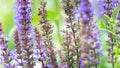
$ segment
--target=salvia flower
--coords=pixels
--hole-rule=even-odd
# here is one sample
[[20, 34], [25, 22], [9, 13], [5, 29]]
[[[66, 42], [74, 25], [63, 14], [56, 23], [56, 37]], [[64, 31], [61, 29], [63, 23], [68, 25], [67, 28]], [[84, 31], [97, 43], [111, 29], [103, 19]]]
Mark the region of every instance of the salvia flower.
[[[61, 60], [61, 66], [69, 68], [71, 66], [72, 67], [73, 62], [72, 64], [73, 61], [73, 57], [71, 57], [73, 52], [72, 53], [70, 48], [71, 48], [73, 47], [69, 45], [73, 42], [71, 42], [72, 38], [72, 35], [70, 34], [69, 33], [67, 30], [65, 30], [62, 32], [66, 34], [63, 35], [65, 40], [64, 40], [63, 44], [64, 50], [63, 48], [62, 53], [59, 54], [62, 54], [63, 52], [64, 56], [60, 56]], [[65, 50], [65, 54], [64, 52]], [[73, 48], [73, 50], [74, 50], [74, 49]], [[71, 61], [70, 62], [70, 60], [71, 60]]]
[[[38, 16], [40, 17], [40, 21], [39, 22], [41, 26], [42, 31], [43, 31], [42, 35], [43, 39], [46, 49], [47, 53], [49, 57], [47, 60], [47, 66], [54, 68], [58, 68], [57, 59], [56, 60], [56, 55], [54, 54], [55, 52], [53, 48], [53, 44], [54, 45], [52, 41], [52, 36], [51, 35], [53, 31], [52, 28], [54, 27], [48, 22], [47, 17], [47, 12], [45, 8], [46, 6], [46, 2], [41, 2], [40, 9], [39, 7], [39, 12]], [[52, 54], [52, 55], [51, 56], [51, 54]]]
[[34, 36], [35, 34], [35, 38], [37, 50], [35, 57], [36, 56], [35, 58], [42, 63], [42, 68], [46, 68], [47, 67], [45, 62], [46, 58], [48, 58], [47, 52], [45, 51], [45, 47], [44, 40], [43, 40], [41, 35], [37, 28], [34, 28], [34, 34], [35, 32]]
[[97, 66], [99, 61], [98, 57], [101, 55], [99, 55], [100, 53], [99, 48], [100, 50], [100, 38], [99, 38], [100, 36], [97, 24], [96, 23], [92, 23], [94, 22], [93, 19], [93, 11], [94, 11], [89, 0], [81, 0], [79, 7], [80, 18], [81, 24], [82, 26], [80, 30], [81, 32], [80, 31], [81, 35], [80, 40], [81, 48], [80, 48], [82, 51], [79, 58], [80, 66], [82, 68], [91, 67], [95, 66], [93, 67], [97, 68]]
[[12, 61], [12, 59], [13, 55], [11, 54], [13, 54], [11, 50], [10, 50], [6, 44], [7, 44], [9, 40], [7, 39], [8, 38], [4, 39], [4, 33], [2, 27], [2, 23], [0, 21], [0, 52], [1, 50], [0, 54], [1, 56], [0, 57], [1, 61], [0, 61], [4, 68], [16, 68], [13, 66], [15, 65], [11, 63]]
[[25, 66], [26, 61], [24, 61], [23, 56], [24, 58], [24, 53], [22, 52], [23, 50], [23, 48], [20, 42], [18, 31], [16, 30], [14, 34], [14, 42], [15, 46], [14, 57], [16, 67], [19, 67], [20, 66], [24, 68]]
[[99, 0], [99, 6], [101, 10], [101, 12], [100, 12], [102, 15], [105, 14], [109, 16], [110, 18], [112, 16], [112, 12], [115, 8], [116, 7], [118, 2], [120, 1], [118, 0]]
[[81, 0], [79, 7], [81, 9], [79, 11], [81, 15], [81, 19], [83, 24], [89, 24], [89, 22], [93, 17], [93, 10], [89, 1], [90, 0]]
[[[99, 2], [102, 3], [101, 8], [103, 12], [103, 14], [106, 14], [109, 17], [109, 19], [112, 19], [118, 17], [115, 15], [111, 13], [115, 10], [115, 8], [119, 6], [119, 3], [120, 1], [119, 0], [102, 0]], [[108, 33], [109, 40], [107, 41], [107, 44], [109, 45], [109, 48], [108, 48], [108, 62], [111, 63], [113, 68], [115, 67], [115, 62], [116, 62], [116, 60], [115, 57], [117, 56], [115, 55], [114, 48], [115, 48], [115, 46], [117, 45], [115, 42], [116, 41], [118, 40], [118, 38], [114, 37], [114, 35], [108, 32], [107, 32]], [[110, 30], [110, 31], [112, 30], [112, 31], [115, 31], [115, 34], [118, 35], [119, 34], [119, 30], [116, 30], [117, 27], [115, 29], [114, 27], [113, 24], [112, 24], [113, 22], [110, 21], [108, 20], [105, 20], [107, 24], [106, 25], [107, 26], [107, 30]], [[118, 26], [119, 24], [118, 23], [116, 24], [116, 22], [113, 23], [116, 24], [116, 26]], [[119, 14], [119, 13], [118, 13]], [[118, 25], [117, 24], [118, 24]], [[118, 33], [118, 34], [117, 33]]]
[[66, 53], [65, 53], [67, 57], [66, 56], [66, 60], [68, 68], [71, 67], [73, 67], [73, 63], [74, 64], [79, 68], [80, 68], [79, 62], [80, 48], [79, 50], [80, 45], [78, 44], [80, 44], [79, 40], [80, 36], [79, 29], [80, 31], [80, 26], [79, 19], [78, 19], [80, 15], [79, 11], [82, 9], [78, 8], [78, 4], [77, 2], [76, 4], [77, 0], [73, 2], [72, 0], [63, 0], [63, 7], [64, 11], [67, 16], [66, 17], [66, 21], [65, 26], [66, 24], [66, 29], [63, 30], [64, 39], [63, 43], [64, 49]]
[[33, 36], [34, 38], [32, 31], [32, 26], [30, 21], [31, 17], [31, 13], [30, 15], [31, 9], [31, 0], [18, 0], [16, 1], [15, 10], [15, 14], [16, 12], [15, 19], [15, 23], [17, 27], [18, 34], [20, 42], [20, 46], [22, 46], [21, 50], [22, 48], [22, 53], [25, 53], [21, 55], [25, 55], [22, 57], [23, 61], [26, 61], [26, 64], [23, 66], [30, 68], [34, 68], [32, 67], [36, 64], [34, 64], [33, 51]]

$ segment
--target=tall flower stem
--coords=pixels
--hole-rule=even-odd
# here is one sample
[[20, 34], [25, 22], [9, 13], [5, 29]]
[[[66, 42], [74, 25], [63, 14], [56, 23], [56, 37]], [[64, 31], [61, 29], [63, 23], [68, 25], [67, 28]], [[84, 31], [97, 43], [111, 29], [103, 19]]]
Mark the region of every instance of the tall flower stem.
[[24, 64], [25, 67], [29, 68], [33, 68], [35, 64], [34, 62], [33, 53], [33, 41], [34, 43], [33, 35], [33, 31], [31, 21], [30, 22], [31, 16], [31, 0], [16, 0], [15, 11], [16, 15], [15, 16], [15, 23], [17, 27], [18, 35], [19, 33], [20, 44], [22, 47], [22, 54], [23, 52], [22, 56], [23, 54], [22, 58], [25, 63]]
[[76, 15], [75, 13], [76, 17], [74, 17], [80, 20], [77, 20], [81, 22], [80, 24], [81, 28], [78, 29], [80, 29], [79, 33], [80, 31], [80, 41], [79, 39], [81, 47], [80, 50], [83, 52], [81, 52], [79, 57], [80, 65], [81, 68], [86, 68], [84, 67], [89, 68], [93, 67], [97, 68], [97, 67], [99, 63], [99, 57], [98, 59], [99, 55], [100, 43], [99, 36], [100, 38], [99, 33], [99, 32], [97, 24], [93, 19], [93, 13], [94, 11], [90, 2], [90, 0], [81, 0], [79, 5], [78, 8], [77, 10], [76, 8]]
[[[80, 68], [79, 61], [79, 49], [78, 51], [79, 47], [77, 43], [77, 40], [76, 42], [75, 40], [74, 45], [78, 47], [76, 47], [77, 59], [77, 61], [78, 65], [77, 63], [78, 68]], [[71, 27], [74, 39], [76, 40], [75, 31], [73, 27]], [[70, 18], [71, 26], [73, 26], [72, 21], [70, 16], [69, 20]]]
[[2, 59], [0, 62], [2, 62], [4, 68], [15, 68], [14, 64], [11, 64], [12, 60], [14, 57], [12, 54], [13, 54], [11, 50], [10, 50], [6, 44], [10, 41], [9, 40], [8, 38], [4, 39], [4, 33], [2, 27], [2, 22], [0, 22], [0, 48], [1, 52], [0, 57], [1, 55], [0, 59]]
[[20, 59], [20, 62], [17, 64], [23, 67], [21, 68], [25, 68], [24, 67], [22, 56], [23, 56], [22, 53], [23, 55], [22, 51], [22, 47], [20, 43], [19, 35], [17, 29], [14, 34], [14, 39], [15, 47], [17, 54], [16, 53], [17, 57], [16, 56], [17, 59], [16, 60]]
[[53, 32], [53, 28], [52, 30], [53, 26], [48, 22], [47, 17], [47, 12], [45, 8], [46, 6], [46, 2], [41, 2], [38, 15], [40, 18], [39, 24], [41, 25], [41, 29], [43, 33], [42, 32], [43, 39], [45, 43], [46, 50], [50, 59], [50, 60], [47, 61], [49, 66], [54, 68], [58, 68], [57, 60], [56, 57], [55, 52], [53, 48], [53, 44], [54, 46], [52, 39], [52, 35], [51, 35]]
[[[118, 2], [120, 1], [117, 0], [104, 0], [100, 2], [103, 3], [102, 9], [104, 10], [102, 10], [104, 13], [105, 14], [110, 18], [116, 18], [116, 16], [112, 14], [112, 11], [115, 10], [115, 7], [118, 6]], [[109, 61], [112, 65], [112, 68], [116, 67], [115, 66], [115, 60], [114, 56], [115, 58], [114, 47], [118, 44], [116, 43], [117, 39], [113, 34], [109, 33], [108, 32], [108, 36], [110, 39], [106, 42], [109, 44], [110, 48], [108, 50], [108, 60], [111, 60]], [[106, 29], [111, 31], [111, 29], [114, 33], [114, 30], [116, 35], [116, 28], [112, 26], [114, 25], [111, 23], [114, 23], [107, 20], [104, 21], [106, 21], [106, 25], [108, 28]], [[116, 24], [115, 22], [114, 24]]]
[[[76, 35], [76, 32], [79, 31], [74, 29], [78, 29], [73, 25], [77, 25], [75, 24], [77, 23], [73, 22], [74, 18], [74, 14], [73, 10], [74, 12], [74, 7], [78, 5], [77, 4], [73, 5], [71, 0], [66, 0], [68, 1], [63, 0], [64, 5], [63, 6], [65, 13], [67, 16], [67, 21], [66, 22], [70, 25], [66, 25], [70, 27], [67, 28], [71, 30], [72, 37], [71, 38], [73, 37], [74, 41], [74, 43], [73, 41], [75, 48], [76, 46], [75, 51], [76, 49], [77, 61], [76, 59], [77, 63], [77, 67], [80, 68], [79, 63], [79, 53], [78, 48], [79, 50], [78, 46], [79, 47], [77, 42], [78, 42]], [[69, 48], [67, 48], [68, 50], [68, 58], [70, 56], [69, 53], [70, 53], [69, 50], [70, 52], [69, 47], [71, 45], [66, 46]], [[69, 68], [70, 66], [71, 65], [73, 64], [69, 64]], [[75, 3], [78, 3], [76, 0]], [[68, 62], [70, 62], [69, 59]], [[69, 33], [70, 33], [70, 32], [69, 31]], [[70, 43], [69, 42], [69, 44], [70, 44]]]
[[45, 51], [44, 42], [40, 33], [37, 28], [34, 28], [35, 35], [34, 33], [35, 37], [35, 39], [37, 44], [37, 48], [39, 55], [37, 55], [38, 61], [40, 61], [42, 64], [42, 68], [45, 68], [46, 66], [45, 62], [46, 56], [45, 52], [44, 49]]

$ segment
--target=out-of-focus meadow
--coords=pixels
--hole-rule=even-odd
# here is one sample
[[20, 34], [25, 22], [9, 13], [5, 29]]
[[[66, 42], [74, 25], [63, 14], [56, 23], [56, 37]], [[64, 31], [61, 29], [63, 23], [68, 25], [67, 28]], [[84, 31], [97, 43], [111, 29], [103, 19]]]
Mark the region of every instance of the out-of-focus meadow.
[[[60, 29], [61, 29], [65, 28], [63, 27], [64, 21], [64, 17], [62, 16], [65, 16], [61, 5], [62, 4], [60, 0], [46, 0], [47, 2], [47, 6], [46, 8], [48, 12], [48, 19], [50, 22], [51, 23], [54, 25], [54, 31], [53, 36], [54, 40], [53, 38], [55, 45], [56, 43], [56, 49], [58, 49], [62, 46], [60, 46], [62, 41], [61, 32], [60, 34]], [[10, 41], [8, 44], [10, 49], [14, 49], [14, 45], [13, 40], [14, 42], [13, 35], [14, 31], [16, 28], [16, 26], [14, 24], [14, 12], [15, 0], [0, 0], [0, 21], [4, 23], [2, 24], [5, 35], [9, 37]], [[112, 67], [111, 64], [107, 63], [106, 58], [107, 60], [107, 48], [109, 47], [107, 47], [105, 42], [103, 41], [106, 41], [108, 39], [107, 34], [105, 31], [101, 31], [102, 47], [104, 54], [105, 55], [100, 58], [101, 63], [100, 61], [101, 65], [100, 63], [99, 68], [110, 68]], [[32, 21], [31, 19], [32, 24], [36, 27], [38, 27], [38, 20], [39, 22], [38, 17], [38, 9], [40, 4], [40, 0], [32, 0]], [[120, 61], [118, 64], [117, 63], [115, 68], [120, 68]], [[93, 4], [94, 6], [94, 3]]]

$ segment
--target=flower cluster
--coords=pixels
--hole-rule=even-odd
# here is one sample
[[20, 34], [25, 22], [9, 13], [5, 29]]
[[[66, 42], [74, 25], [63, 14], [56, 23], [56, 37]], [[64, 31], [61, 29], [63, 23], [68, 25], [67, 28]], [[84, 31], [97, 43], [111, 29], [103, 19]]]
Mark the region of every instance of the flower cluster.
[[102, 15], [103, 14], [105, 14], [109, 16], [110, 18], [112, 16], [112, 12], [118, 4], [119, 0], [99, 0], [100, 7]]
[[[109, 19], [105, 19], [106, 24], [107, 28], [104, 29], [108, 29], [106, 30], [113, 32], [117, 35], [118, 31], [119, 33], [118, 29], [114, 28], [113, 23], [116, 24], [115, 18], [118, 17], [112, 13], [117, 10], [114, 8], [118, 7], [119, 1], [120, 0], [104, 0], [99, 2], [104, 4], [101, 6], [102, 11], [104, 11], [103, 14], [107, 15]], [[114, 50], [115, 46], [119, 43], [115, 43], [116, 40], [117, 42], [117, 38], [115, 37], [114, 36], [112, 33], [108, 32], [107, 31], [109, 39], [107, 42], [109, 46], [108, 51], [108, 62], [111, 63], [113, 68], [115, 67], [115, 65], [116, 59], [115, 61], [116, 56]], [[114, 21], [110, 21], [110, 19], [114, 19]], [[117, 27], [116, 25], [115, 27]], [[103, 18], [104, 18], [104, 17], [103, 16]]]
[[[76, 67], [81, 68], [91, 67], [94, 66], [96, 68], [99, 63], [99, 59], [98, 59], [101, 54], [100, 47], [100, 38], [99, 38], [100, 36], [98, 28], [96, 23], [92, 23], [94, 22], [93, 19], [93, 10], [91, 5], [89, 1], [90, 0], [81, 0], [80, 3], [81, 4], [76, 4], [77, 6], [76, 8], [75, 6], [72, 2], [72, 1], [68, 0], [70, 1], [66, 1], [62, 0], [64, 1], [62, 2], [66, 4], [63, 7], [65, 12], [67, 16], [66, 21], [67, 22], [66, 25], [66, 30], [62, 31], [65, 33], [65, 40], [64, 42], [65, 50], [67, 50], [67, 56], [68, 68], [72, 66], [72, 64], [76, 64]], [[74, 58], [75, 57], [77, 58]], [[78, 62], [75, 62], [76, 61]]]
[[34, 29], [35, 37], [35, 38], [37, 50], [35, 53], [36, 53], [36, 57], [35, 58], [42, 63], [42, 68], [46, 68], [47, 66], [45, 62], [46, 58], [48, 58], [47, 51], [45, 51], [45, 47], [44, 40], [43, 41], [42, 37], [37, 28]]
[[[98, 68], [98, 67], [100, 63], [100, 59], [99, 58], [104, 55], [103, 54], [101, 48], [100, 32], [98, 24], [98, 21], [94, 20], [94, 9], [91, 4], [91, 0], [62, 0], [63, 9], [65, 13], [65, 27], [61, 30], [63, 40], [62, 41], [62, 48], [58, 51], [55, 49], [54, 44], [52, 33], [53, 33], [53, 26], [47, 18], [46, 2], [40, 2], [40, 6], [38, 9], [39, 24], [39, 28], [35, 27], [32, 26], [31, 19], [31, 0], [16, 0], [15, 11], [15, 24], [17, 28], [14, 32], [14, 43], [15, 47], [14, 51], [11, 51], [7, 45], [8, 41], [9, 43], [9, 38], [4, 39], [4, 33], [2, 27], [2, 23], [0, 23], [0, 64], [4, 66], [4, 68], [35, 68], [38, 63], [39, 63], [40, 68]], [[105, 16], [105, 20], [104, 18], [103, 22], [107, 22], [109, 24], [103, 23], [100, 25], [104, 25], [104, 29], [108, 31], [107, 33], [108, 33], [109, 40], [107, 41], [107, 45], [109, 45], [109, 48], [107, 52], [108, 54], [108, 59], [111, 64], [112, 62], [112, 68], [116, 67], [115, 66], [116, 58], [115, 48], [120, 48], [119, 42], [120, 38], [119, 39], [120, 30], [118, 29], [120, 26], [120, 9], [114, 8], [119, 5], [119, 0], [99, 0], [100, 5], [100, 9], [104, 10], [102, 12]], [[112, 13], [116, 14], [117, 15], [112, 15]]]
[[18, 36], [18, 31], [16, 30], [14, 34], [14, 42], [16, 51], [15, 49], [14, 54], [15, 54], [14, 58], [16, 67], [21, 66], [24, 68], [26, 66], [24, 66], [26, 62], [26, 61], [23, 60], [24, 55], [22, 54], [25, 54], [21, 51], [23, 51], [23, 48], [20, 42], [19, 35]]
[[55, 52], [53, 48], [53, 44], [54, 45], [52, 41], [52, 36], [51, 35], [53, 31], [52, 28], [54, 27], [48, 22], [47, 17], [47, 12], [45, 8], [46, 6], [46, 2], [41, 2], [41, 4], [39, 10], [39, 14], [38, 15], [40, 18], [39, 24], [41, 25], [41, 28], [43, 32], [42, 35], [44, 43], [45, 48], [46, 47], [45, 51], [46, 50], [49, 57], [48, 57], [46, 65], [47, 67], [58, 68], [58, 66]]
[[8, 47], [6, 44], [10, 41], [9, 40], [8, 38], [4, 39], [4, 33], [2, 27], [2, 23], [0, 21], [0, 60], [1, 58], [0, 64], [3, 64], [4, 66], [4, 68], [15, 68], [14, 65], [13, 63], [12, 65], [12, 60], [14, 57], [12, 52]]
[[97, 66], [99, 63], [99, 59], [98, 59], [100, 55], [100, 50], [99, 52], [100, 45], [100, 41], [99, 37], [100, 37], [98, 28], [96, 23], [94, 23], [93, 18], [93, 9], [89, 0], [81, 0], [81, 2], [79, 7], [80, 11], [79, 9], [80, 14], [81, 26], [82, 24], [81, 29], [81, 35], [80, 42], [83, 42], [79, 44], [81, 44], [82, 52], [80, 55], [80, 64], [81, 68], [91, 67], [94, 66], [96, 68], [97, 68]]
[[79, 50], [80, 44], [79, 46], [80, 42], [79, 44], [80, 33], [79, 32], [80, 28], [80, 24], [78, 19], [76, 20], [75, 21], [76, 16], [74, 19], [74, 13], [75, 15], [74, 11], [75, 7], [76, 9], [78, 5], [78, 1], [76, 0], [75, 3], [71, 3], [73, 2], [70, 0], [65, 1], [67, 0], [63, 0], [63, 5], [64, 3], [63, 8], [64, 9], [66, 16], [67, 14], [66, 20], [66, 24], [65, 22], [66, 26], [66, 27], [63, 31], [64, 35], [63, 33], [64, 37], [63, 45], [64, 49], [63, 53], [65, 50], [65, 55], [68, 57], [65, 57], [66, 61], [65, 60], [61, 60], [61, 62], [67, 62], [67, 64], [65, 66], [69, 67], [67, 68], [74, 67], [74, 64], [78, 67], [80, 68], [79, 62], [80, 48]]
[[[19, 59], [21, 59], [24, 64], [24, 67], [33, 68], [33, 67], [35, 64], [34, 65], [33, 50], [33, 39], [32, 26], [30, 21], [31, 17], [31, 13], [30, 15], [31, 9], [31, 0], [18, 0], [16, 1], [15, 12], [16, 14], [15, 19], [15, 23], [17, 27], [17, 32], [15, 33], [18, 33], [18, 36], [17, 35], [16, 40], [17, 38], [18, 37], [19, 39], [18, 43], [19, 41], [19, 46], [21, 46], [20, 50], [23, 50], [21, 51], [22, 53], [22, 57], [19, 55], [16, 57]], [[20, 52], [17, 54], [21, 54]], [[18, 49], [17, 47], [16, 49]], [[19, 65], [21, 65], [20, 63]]]

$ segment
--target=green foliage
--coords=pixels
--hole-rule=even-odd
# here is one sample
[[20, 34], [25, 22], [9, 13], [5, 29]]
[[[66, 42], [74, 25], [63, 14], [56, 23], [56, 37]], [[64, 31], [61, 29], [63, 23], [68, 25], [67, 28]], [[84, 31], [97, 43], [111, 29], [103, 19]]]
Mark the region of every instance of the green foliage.
[[109, 38], [108, 35], [108, 33], [111, 33], [114, 37], [115, 42], [113, 43], [115, 44], [114, 51], [116, 55], [116, 59], [115, 68], [119, 68], [120, 64], [118, 60], [118, 59], [120, 56], [120, 49], [118, 48], [119, 42], [118, 38], [117, 40], [118, 35], [116, 33], [117, 29], [116, 31], [117, 27], [117, 17], [116, 19], [119, 9], [118, 5], [113, 11], [112, 13], [112, 17], [110, 17], [105, 14], [104, 15], [104, 19], [100, 19], [98, 23], [99, 29], [101, 33], [101, 39], [103, 43], [103, 45], [102, 50], [103, 48], [105, 55], [104, 53], [105, 56], [101, 58], [101, 60], [102, 64], [100, 64], [100, 68], [111, 68], [111, 65], [109, 64], [105, 61], [107, 58], [107, 49], [109, 48], [109, 44], [107, 42]]
[[114, 17], [117, 16], [117, 15], [119, 11], [119, 6], [116, 6], [116, 7], [113, 11], [112, 13]]

